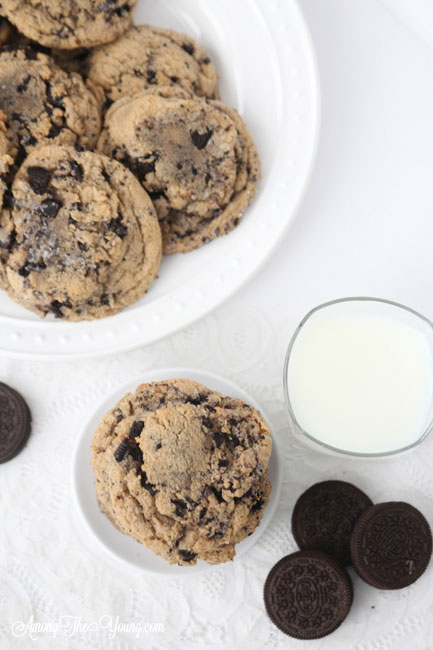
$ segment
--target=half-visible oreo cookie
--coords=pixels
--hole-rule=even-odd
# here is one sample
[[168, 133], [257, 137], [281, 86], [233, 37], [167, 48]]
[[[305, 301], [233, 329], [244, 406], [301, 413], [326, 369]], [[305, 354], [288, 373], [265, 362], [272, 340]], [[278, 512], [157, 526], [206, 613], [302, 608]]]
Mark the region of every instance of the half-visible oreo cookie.
[[28, 407], [22, 396], [15, 390], [0, 381], [0, 463], [6, 462], [12, 459], [21, 451], [28, 439], [31, 429], [31, 415]]
[[349, 613], [353, 598], [352, 582], [346, 570], [327, 554], [320, 551], [299, 551], [281, 559], [271, 570], [266, 580], [264, 588], [264, 598], [266, 610], [273, 623], [283, 632], [297, 639], [313, 640], [326, 636], [339, 627]]
[[354, 526], [361, 513], [372, 504], [371, 499], [358, 488], [347, 482], [335, 480], [330, 480], [315, 484], [305, 491], [299, 498], [295, 505], [292, 516], [292, 532], [299, 547], [304, 550], [321, 550], [327, 553], [343, 564], [347, 565], [351, 563], [350, 544], [350, 537]]
[[380, 589], [398, 589], [408, 586], [417, 580], [425, 570], [430, 560], [432, 551], [432, 534], [428, 523], [420, 511], [406, 502], [388, 502], [374, 505], [367, 509], [359, 518], [354, 528], [351, 539], [351, 551], [353, 564], [360, 577], [369, 584]]

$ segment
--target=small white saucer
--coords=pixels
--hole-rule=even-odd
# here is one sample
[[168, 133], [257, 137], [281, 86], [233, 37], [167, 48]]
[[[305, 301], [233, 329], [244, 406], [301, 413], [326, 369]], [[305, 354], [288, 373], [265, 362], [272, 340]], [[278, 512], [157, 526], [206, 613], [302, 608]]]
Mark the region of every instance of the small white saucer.
[[[185, 378], [199, 382], [226, 395], [242, 399], [260, 411], [269, 423], [263, 411], [251, 396], [238, 386], [225, 378], [202, 370], [176, 367], [172, 368], [158, 369], [143, 373], [140, 377], [123, 385], [103, 401], [88, 419], [76, 444], [73, 460], [73, 491], [77, 507], [89, 531], [110, 554], [133, 566], [146, 572], [176, 577], [189, 574], [196, 574], [225, 565], [210, 565], [200, 559], [195, 566], [183, 566], [171, 565], [135, 540], [117, 530], [107, 517], [99, 510], [95, 493], [93, 471], [90, 462], [90, 449], [94, 432], [104, 414], [110, 410], [118, 400], [128, 392], [133, 392], [140, 383], [178, 378]], [[234, 561], [246, 553], [259, 538], [269, 524], [275, 511], [279, 498], [281, 483], [281, 472], [277, 441], [273, 436], [273, 448], [270, 464], [270, 478], [272, 489], [270, 500], [264, 511], [261, 523], [254, 533], [238, 544]]]

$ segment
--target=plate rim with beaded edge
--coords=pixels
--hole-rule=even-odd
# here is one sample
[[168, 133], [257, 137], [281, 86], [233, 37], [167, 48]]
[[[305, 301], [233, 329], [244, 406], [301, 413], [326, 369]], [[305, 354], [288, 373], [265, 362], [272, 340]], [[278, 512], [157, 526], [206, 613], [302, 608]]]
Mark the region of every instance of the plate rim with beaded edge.
[[233, 231], [190, 253], [164, 256], [159, 275], [144, 297], [118, 314], [95, 321], [72, 323], [56, 320], [51, 316], [43, 319], [13, 302], [4, 291], [0, 291], [0, 354], [14, 358], [62, 360], [100, 356], [123, 351], [156, 342], [190, 325], [210, 312], [232, 295], [258, 271], [280, 241], [292, 222], [305, 192], [313, 168], [318, 142], [320, 105], [318, 74], [312, 42], [297, 0], [237, 0], [236, 4], [229, 0], [161, 0], [157, 3], [150, 0], [139, 0], [135, 15], [136, 24], [149, 23], [182, 31], [192, 36], [208, 49], [219, 74], [222, 101], [236, 108], [244, 119], [257, 144], [262, 166], [262, 175], [257, 194], [240, 223]]
[[230, 566], [246, 553], [258, 540], [272, 520], [280, 498], [282, 477], [281, 454], [276, 436], [271, 433], [273, 446], [269, 468], [269, 472], [272, 489], [269, 502], [263, 512], [263, 516], [259, 525], [251, 535], [236, 545], [236, 553], [234, 561], [213, 565], [199, 559], [195, 566], [185, 566], [171, 565], [139, 542], [119, 531], [99, 508], [96, 498], [93, 470], [90, 461], [93, 434], [103, 415], [113, 407], [118, 400], [128, 392], [134, 391], [140, 383], [179, 378], [191, 379], [232, 397], [238, 397], [260, 411], [271, 430], [270, 421], [265, 412], [247, 392], [229, 379], [205, 370], [179, 367], [173, 367], [146, 371], [138, 377], [123, 384], [102, 400], [97, 407], [88, 417], [76, 442], [73, 454], [72, 469], [72, 488], [74, 512], [78, 515], [81, 541], [86, 531], [94, 543], [84, 542], [90, 550], [104, 549], [108, 558], [114, 558], [120, 563], [147, 573], [177, 577], [188, 575], [194, 575]]

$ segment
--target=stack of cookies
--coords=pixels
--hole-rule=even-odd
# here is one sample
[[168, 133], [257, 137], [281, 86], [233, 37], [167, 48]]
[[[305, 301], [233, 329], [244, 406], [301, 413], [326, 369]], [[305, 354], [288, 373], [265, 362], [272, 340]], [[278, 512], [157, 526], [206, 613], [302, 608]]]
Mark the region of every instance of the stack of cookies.
[[134, 538], [172, 564], [194, 565], [200, 558], [213, 565], [233, 559], [236, 544], [252, 533], [259, 524], [270, 495], [269, 464], [272, 447], [270, 432], [260, 412], [238, 399], [228, 397], [190, 380], [176, 379], [140, 385], [134, 394], [127, 394], [106, 415], [95, 432], [92, 445], [92, 463], [95, 473], [97, 498], [101, 509], [120, 531]]
[[219, 101], [218, 78], [208, 52], [191, 38], [173, 31], [131, 23], [136, 1], [112, 0], [105, 2], [54, 3], [49, 0], [2, 0], [0, 4], [0, 239], [0, 285], [12, 299], [41, 316], [50, 315], [72, 321], [89, 320], [114, 314], [142, 297], [156, 277], [163, 253], [188, 252], [235, 228], [255, 193], [260, 170], [256, 147], [239, 113]]

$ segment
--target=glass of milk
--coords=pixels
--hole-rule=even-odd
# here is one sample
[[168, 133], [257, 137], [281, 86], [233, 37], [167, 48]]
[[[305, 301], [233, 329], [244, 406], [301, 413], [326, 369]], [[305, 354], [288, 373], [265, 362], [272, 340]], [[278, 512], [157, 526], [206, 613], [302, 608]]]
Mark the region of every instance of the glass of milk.
[[284, 368], [284, 392], [294, 434], [305, 442], [323, 451], [354, 456], [379, 457], [400, 453], [416, 446], [427, 436], [433, 426], [433, 325], [428, 319], [409, 308], [387, 300], [360, 297], [340, 299], [320, 305], [305, 316], [294, 333], [287, 352]]

